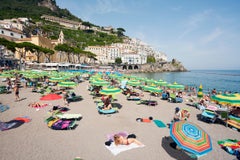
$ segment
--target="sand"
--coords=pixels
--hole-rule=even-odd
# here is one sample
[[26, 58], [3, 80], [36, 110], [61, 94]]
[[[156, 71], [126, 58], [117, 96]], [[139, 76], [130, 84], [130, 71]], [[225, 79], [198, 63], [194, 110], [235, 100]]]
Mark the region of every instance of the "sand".
[[[211, 124], [197, 120], [197, 115], [202, 112], [188, 105], [184, 102], [180, 104], [172, 103], [162, 100], [158, 97], [151, 97], [158, 101], [158, 105], [154, 107], [153, 106], [137, 105], [135, 101], [127, 101], [123, 94], [118, 94], [116, 103], [123, 105], [118, 113], [110, 115], [100, 115], [97, 111], [96, 106], [92, 97], [87, 90], [88, 81], [80, 83], [75, 89], [75, 92], [83, 96], [83, 100], [78, 102], [72, 102], [69, 106], [70, 110], [69, 113], [79, 113], [83, 115], [83, 118], [77, 122], [78, 126], [73, 130], [67, 130], [59, 131], [48, 128], [44, 120], [50, 116], [48, 112], [53, 106], [44, 107], [38, 111], [28, 106], [29, 102], [39, 101], [41, 94], [31, 92], [31, 88], [20, 88], [20, 97], [25, 99], [16, 103], [14, 97], [14, 93], [8, 94], [0, 94], [0, 101], [10, 106], [10, 110], [0, 113], [0, 121], [9, 121], [20, 116], [28, 116], [33, 120], [17, 128], [5, 131], [0, 131], [0, 150], [1, 160], [8, 160], [12, 159], [23, 160], [72, 160], [76, 157], [80, 157], [86, 160], [121, 160], [125, 159], [152, 160], [169, 160], [174, 159], [161, 147], [162, 137], [170, 135], [169, 128], [159, 128], [153, 123], [144, 123], [136, 122], [136, 118], [141, 117], [147, 117], [151, 116], [162, 121], [166, 124], [170, 122], [173, 116], [174, 110], [177, 106], [181, 108], [186, 107], [191, 110], [191, 116], [189, 120], [203, 128], [212, 138], [213, 151], [199, 158], [203, 160], [216, 159], [221, 160], [234, 159], [235, 157], [222, 150], [218, 145], [216, 141], [230, 138], [235, 139], [240, 139], [240, 134], [236, 131], [219, 124]], [[107, 139], [106, 135], [110, 133], [115, 133], [121, 131], [126, 131], [137, 135], [137, 139], [143, 143], [146, 147], [125, 151], [115, 156], [103, 145]], [[53, 101], [41, 101], [52, 105], [63, 105], [63, 99]], [[144, 98], [149, 98], [149, 94], [145, 93]]]

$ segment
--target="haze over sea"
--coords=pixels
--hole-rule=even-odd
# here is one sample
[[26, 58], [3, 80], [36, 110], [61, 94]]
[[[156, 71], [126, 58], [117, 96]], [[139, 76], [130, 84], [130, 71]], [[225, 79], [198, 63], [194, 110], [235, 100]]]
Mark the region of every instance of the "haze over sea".
[[174, 72], [154, 73], [134, 73], [133, 75], [139, 76], [140, 77], [144, 77], [152, 79], [159, 80], [161, 79], [166, 81], [170, 83], [172, 83], [176, 82], [180, 84], [199, 87], [200, 84], [204, 85], [203, 86], [203, 92], [206, 93], [214, 88], [216, 88], [218, 92], [219, 91], [223, 92], [225, 91], [238, 92], [240, 93], [240, 70], [192, 70], [188, 72]]

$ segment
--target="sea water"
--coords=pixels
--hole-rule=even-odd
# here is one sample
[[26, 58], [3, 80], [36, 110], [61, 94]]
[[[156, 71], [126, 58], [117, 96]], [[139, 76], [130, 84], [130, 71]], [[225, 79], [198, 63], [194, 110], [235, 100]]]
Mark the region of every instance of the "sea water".
[[227, 91], [236, 92], [240, 93], [240, 70], [192, 70], [188, 72], [174, 72], [154, 73], [136, 73], [132, 74], [140, 77], [144, 77], [152, 79], [159, 80], [161, 79], [166, 81], [170, 83], [172, 83], [176, 82], [180, 84], [196, 87], [200, 87], [199, 86], [201, 83], [203, 87], [203, 92], [206, 93], [210, 92], [214, 88], [218, 91], [224, 92]]

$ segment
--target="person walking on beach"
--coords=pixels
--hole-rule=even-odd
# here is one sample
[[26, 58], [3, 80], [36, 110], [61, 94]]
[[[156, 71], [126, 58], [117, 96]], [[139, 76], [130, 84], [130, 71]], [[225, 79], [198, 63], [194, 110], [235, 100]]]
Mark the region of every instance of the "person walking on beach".
[[62, 95], [63, 93], [63, 97], [64, 105], [65, 105], [69, 106], [68, 99], [67, 101], [68, 96], [68, 92], [64, 90], [63, 89]]
[[15, 99], [16, 97], [15, 101], [19, 101], [20, 100], [19, 93], [19, 88], [17, 84], [15, 84], [14, 87]]

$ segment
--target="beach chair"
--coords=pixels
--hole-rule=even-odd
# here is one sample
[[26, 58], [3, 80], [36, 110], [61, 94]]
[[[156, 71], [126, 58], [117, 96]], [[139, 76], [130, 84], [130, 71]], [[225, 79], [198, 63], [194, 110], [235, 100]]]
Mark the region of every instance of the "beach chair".
[[240, 117], [238, 117], [234, 115], [229, 115], [228, 117], [227, 124], [228, 126], [236, 130], [240, 131]]
[[76, 96], [68, 97], [67, 100], [68, 102], [72, 102], [81, 101], [82, 100], [82, 96], [78, 95], [80, 96]]
[[141, 101], [137, 102], [138, 105], [142, 104], [150, 106], [156, 106], [158, 104], [156, 100], [139, 100]]
[[8, 93], [8, 91], [6, 87], [7, 86], [1, 86], [0, 89], [0, 94]]
[[214, 123], [215, 122], [217, 118], [217, 114], [213, 111], [208, 109], [206, 109], [202, 112], [201, 117], [201, 119], [202, 121]]

